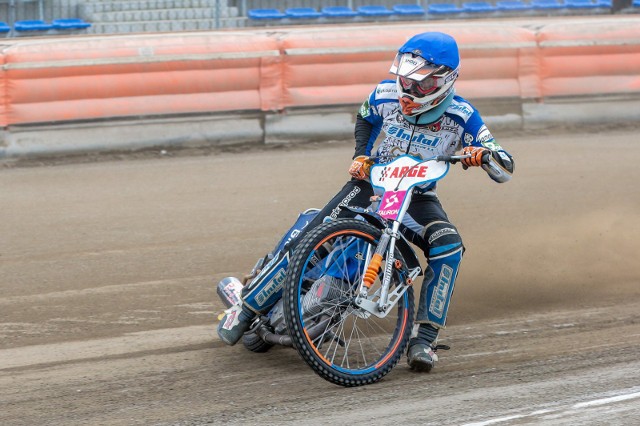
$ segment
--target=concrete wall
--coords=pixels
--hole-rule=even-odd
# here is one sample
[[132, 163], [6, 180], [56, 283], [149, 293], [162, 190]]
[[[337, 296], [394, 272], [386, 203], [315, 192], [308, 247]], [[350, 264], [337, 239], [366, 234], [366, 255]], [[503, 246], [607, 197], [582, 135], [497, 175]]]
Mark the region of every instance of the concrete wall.
[[[377, 81], [387, 76], [388, 62], [396, 46], [423, 27], [402, 25], [379, 28], [373, 33], [366, 27], [342, 27], [339, 33], [325, 27], [275, 31], [215, 32], [107, 37], [80, 37], [70, 40], [13, 41], [0, 49], [0, 157], [31, 156], [148, 148], [214, 146], [230, 144], [294, 143], [352, 138], [355, 112]], [[554, 127], [623, 125], [640, 122], [640, 18], [601, 17], [586, 20], [538, 23], [514, 21], [509, 28], [488, 21], [477, 27], [448, 23], [439, 27], [455, 35], [460, 45], [463, 65], [458, 91], [477, 106], [492, 130], [534, 130]]]

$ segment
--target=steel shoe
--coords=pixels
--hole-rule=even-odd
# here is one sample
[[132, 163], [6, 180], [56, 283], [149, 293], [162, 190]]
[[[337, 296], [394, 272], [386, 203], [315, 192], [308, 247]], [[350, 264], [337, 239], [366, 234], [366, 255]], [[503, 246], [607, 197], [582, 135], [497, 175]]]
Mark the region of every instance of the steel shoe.
[[224, 313], [217, 328], [218, 335], [221, 340], [228, 345], [233, 346], [240, 340], [245, 332], [249, 330], [251, 322], [245, 315], [242, 315], [242, 305], [235, 305], [224, 311]]

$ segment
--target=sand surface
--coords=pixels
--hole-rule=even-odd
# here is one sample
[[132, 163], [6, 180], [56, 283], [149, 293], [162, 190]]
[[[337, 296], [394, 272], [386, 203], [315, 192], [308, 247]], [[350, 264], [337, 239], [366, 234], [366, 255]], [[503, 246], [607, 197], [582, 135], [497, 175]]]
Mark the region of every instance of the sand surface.
[[480, 170], [454, 169], [439, 187], [439, 195], [452, 221], [458, 226], [467, 247], [443, 341], [453, 347], [429, 376], [409, 372], [403, 360], [380, 384], [356, 389], [342, 389], [319, 378], [289, 348], [277, 348], [259, 356], [239, 346], [226, 347], [218, 340], [213, 326], [222, 307], [215, 294], [215, 285], [223, 276], [241, 276], [270, 248], [304, 208], [322, 206], [345, 181], [353, 147], [347, 142], [291, 148], [191, 156], [173, 154], [87, 163], [44, 163], [34, 167], [0, 167], [0, 425], [266, 424], [551, 424], [640, 424], [640, 172], [637, 156], [638, 131], [505, 136], [499, 140], [516, 158], [516, 172], [511, 183], [496, 185]]

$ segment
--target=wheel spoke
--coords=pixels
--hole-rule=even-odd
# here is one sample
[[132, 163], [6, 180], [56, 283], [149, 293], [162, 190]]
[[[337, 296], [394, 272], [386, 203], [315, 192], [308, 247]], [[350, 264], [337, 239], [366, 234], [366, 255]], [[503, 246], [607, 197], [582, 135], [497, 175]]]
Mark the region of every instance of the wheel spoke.
[[[353, 219], [339, 219], [319, 226], [306, 235], [297, 246], [291, 261], [291, 271], [287, 275], [285, 313], [286, 325], [302, 358], [320, 375], [329, 381], [350, 386], [375, 382], [389, 372], [398, 361], [408, 341], [413, 313], [413, 288], [409, 289], [398, 302], [393, 311], [381, 318], [355, 305], [356, 294], [364, 276], [368, 253], [373, 252], [381, 234], [380, 230], [365, 222]], [[403, 279], [398, 270], [392, 269], [391, 288], [401, 284]], [[368, 292], [373, 298], [381, 287], [381, 277], [377, 277]]]

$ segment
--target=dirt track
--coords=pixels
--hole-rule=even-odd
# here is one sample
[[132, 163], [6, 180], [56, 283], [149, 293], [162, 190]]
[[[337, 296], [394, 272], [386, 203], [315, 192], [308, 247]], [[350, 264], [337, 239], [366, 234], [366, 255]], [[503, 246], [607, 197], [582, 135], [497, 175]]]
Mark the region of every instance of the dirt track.
[[352, 150], [349, 143], [196, 157], [166, 156], [154, 159], [0, 169], [0, 425], [262, 424], [390, 424], [460, 424], [640, 425], [640, 185], [640, 168], [637, 163], [637, 132], [617, 131], [611, 137], [598, 134], [504, 137], [500, 141], [517, 158], [515, 180], [505, 185], [494, 184], [481, 171], [455, 169], [439, 188], [440, 197], [468, 246], [443, 342], [453, 346], [431, 375], [413, 375], [402, 362], [382, 382], [365, 388], [341, 389], [315, 376], [292, 349], [275, 349], [263, 356], [247, 352], [242, 346], [226, 347], [217, 339], [213, 326], [221, 308], [213, 287], [221, 277], [245, 273], [305, 207], [320, 206], [343, 184]]

